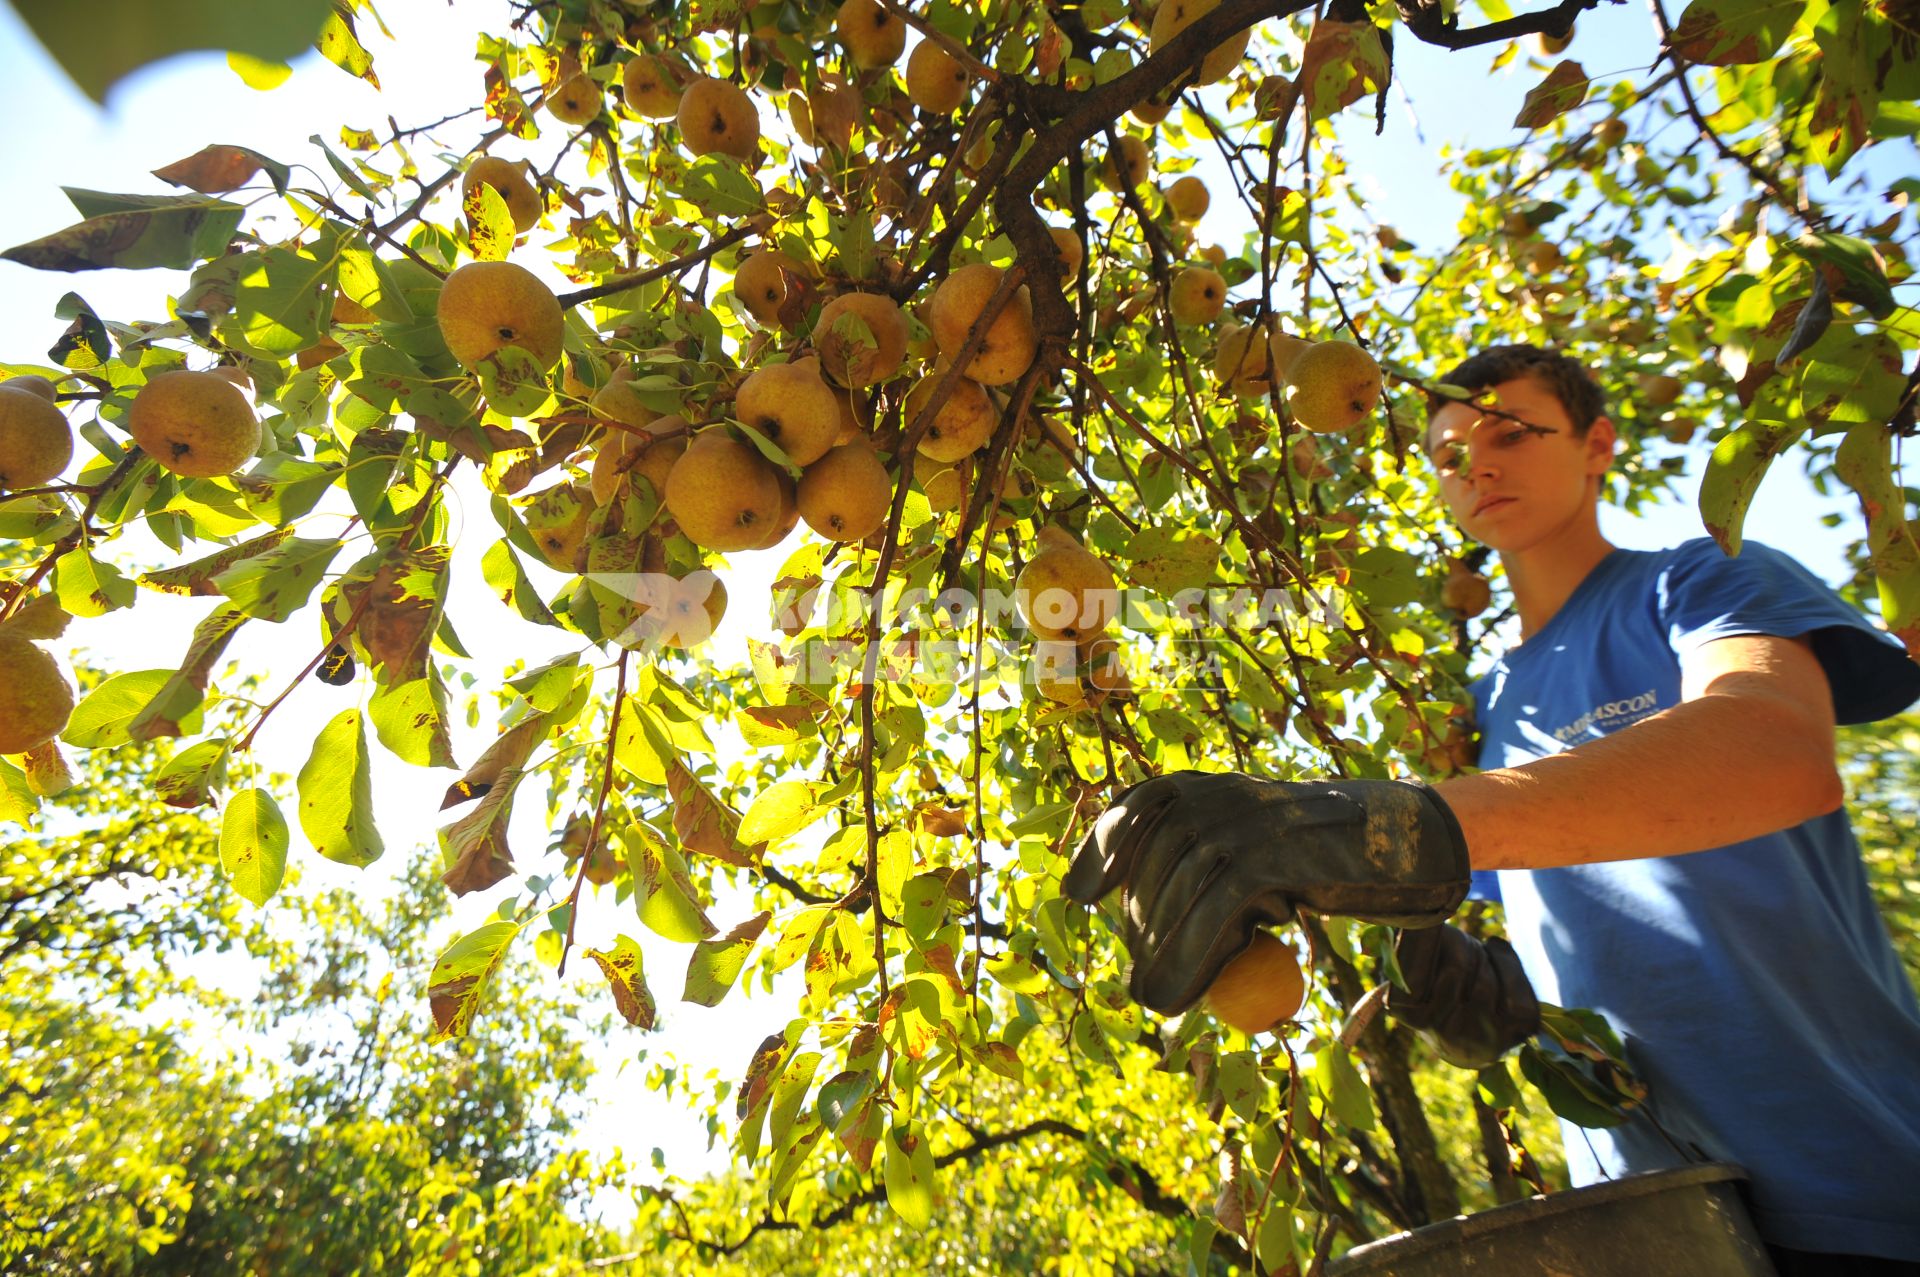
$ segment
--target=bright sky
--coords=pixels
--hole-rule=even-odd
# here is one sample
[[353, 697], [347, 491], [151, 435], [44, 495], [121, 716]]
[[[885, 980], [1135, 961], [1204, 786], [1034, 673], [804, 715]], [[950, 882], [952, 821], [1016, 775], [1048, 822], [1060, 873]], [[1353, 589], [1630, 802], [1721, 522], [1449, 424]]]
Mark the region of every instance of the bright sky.
[[[0, 106], [10, 121], [9, 193], [0, 206], [0, 247], [32, 240], [77, 220], [59, 186], [148, 193], [171, 190], [148, 172], [214, 142], [243, 144], [281, 161], [326, 167], [306, 138], [317, 132], [334, 143], [341, 124], [385, 129], [389, 114], [404, 127], [442, 117], [478, 100], [480, 69], [471, 57], [476, 31], [505, 29], [505, 4], [466, 0], [461, 5], [395, 4], [381, 6], [397, 45], [363, 31], [386, 91], [380, 93], [311, 55], [277, 91], [248, 89], [217, 54], [178, 58], [118, 86], [105, 110], [95, 107], [52, 65], [9, 7], [0, 4]], [[619, 1032], [598, 1051], [605, 1066], [592, 1086], [584, 1144], [602, 1153], [621, 1147], [642, 1167], [656, 1145], [681, 1176], [724, 1165], [690, 1111], [665, 1104], [616, 1071], [642, 1048], [738, 1077], [761, 1037], [782, 1027], [793, 1010], [790, 985], [772, 997], [741, 988], [713, 1011], [676, 1001], [689, 949], [651, 935], [605, 891], [583, 910], [578, 934], [595, 944], [623, 931], [642, 941], [664, 1028], [651, 1037]], [[1403, 100], [1396, 95], [1385, 139], [1372, 140], [1354, 111], [1345, 125], [1354, 169], [1386, 176], [1365, 178], [1376, 216], [1416, 242], [1437, 243], [1450, 233], [1460, 202], [1435, 173], [1431, 149], [1445, 140], [1499, 145], [1517, 137], [1507, 125], [1539, 73], [1519, 64], [1488, 77], [1488, 50], [1448, 56], [1402, 40], [1398, 72], [1426, 140], [1416, 141]], [[52, 316], [57, 298], [73, 289], [110, 319], [163, 319], [167, 296], [184, 286], [185, 274], [163, 271], [46, 275], [0, 261], [0, 362], [40, 361], [65, 325]], [[483, 679], [517, 658], [532, 666], [574, 647], [563, 632], [522, 623], [494, 599], [481, 597], [478, 557], [499, 536], [477, 487], [462, 488], [451, 615]], [[294, 854], [308, 884], [379, 889], [415, 846], [434, 840], [439, 794], [457, 773], [419, 771], [397, 763], [376, 747], [376, 812], [388, 856], [368, 871], [349, 870], [313, 856], [296, 830]], [[174, 665], [209, 603], [141, 591], [136, 610], [76, 623], [68, 630], [73, 649], [112, 671]], [[1747, 524], [1751, 535], [1787, 547], [1829, 582], [1843, 579], [1845, 532], [1820, 526], [1828, 510], [1858, 520], [1853, 502], [1819, 497], [1798, 474], [1780, 467], [1761, 489]], [[260, 767], [292, 776], [321, 726], [367, 691], [308, 683], [275, 714], [256, 749]], [[1574, 50], [1595, 78], [1645, 67], [1653, 51], [1644, 9], [1608, 7], [1583, 17]], [[319, 635], [311, 613], [280, 627], [255, 622], [227, 652], [277, 692], [317, 650]], [[1603, 529], [1618, 543], [1644, 549], [1701, 535], [1692, 503], [1700, 455], [1696, 445], [1682, 502], [1637, 520], [1603, 509]], [[734, 662], [780, 555], [741, 555], [727, 574], [733, 606], [713, 653]], [[513, 842], [526, 857], [549, 840], [543, 791], [529, 783], [517, 801]], [[455, 756], [469, 763], [495, 735], [487, 704], [476, 729], [467, 729], [455, 687]], [[1238, 243], [1229, 200], [1217, 195], [1200, 240]], [[497, 890], [458, 903], [458, 931], [475, 926], [501, 896]], [[220, 958], [214, 976], [234, 988], [251, 983], [244, 955]], [[747, 913], [744, 900], [721, 900], [709, 912], [724, 930]], [[544, 142], [506, 151], [509, 158], [550, 155]], [[1218, 193], [1226, 182], [1216, 159], [1201, 172]], [[538, 266], [542, 232], [515, 259]], [[575, 955], [567, 978], [587, 980], [593, 967]], [[441, 161], [417, 144], [414, 158], [430, 174]], [[336, 516], [316, 516], [313, 536], [338, 528]], [[562, 578], [535, 567], [548, 594]]]

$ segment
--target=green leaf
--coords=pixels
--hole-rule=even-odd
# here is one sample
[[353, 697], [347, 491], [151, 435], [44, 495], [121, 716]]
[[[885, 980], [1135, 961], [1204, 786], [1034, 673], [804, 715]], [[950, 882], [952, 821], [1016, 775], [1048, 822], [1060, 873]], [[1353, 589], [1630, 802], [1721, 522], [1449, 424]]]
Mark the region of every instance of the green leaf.
[[178, 808], [189, 809], [205, 805], [211, 801], [213, 788], [225, 781], [225, 765], [229, 744], [225, 737], [199, 742], [175, 754], [152, 778], [154, 795], [162, 802]]
[[1905, 520], [1905, 501], [1893, 463], [1894, 434], [1876, 422], [1864, 422], [1849, 429], [1834, 457], [1835, 472], [1860, 498], [1868, 527], [1869, 566], [1874, 572], [1884, 619], [1889, 629], [1906, 645], [1909, 654], [1920, 660], [1920, 538], [1916, 538], [1916, 524]]
[[436, 671], [429, 676], [394, 686], [377, 687], [370, 701], [369, 710], [378, 738], [384, 747], [403, 760], [416, 766], [451, 767], [456, 765], [452, 753], [445, 703], [445, 689]]
[[219, 256], [239, 225], [243, 211], [238, 205], [196, 196], [188, 204], [113, 213], [90, 218], [39, 239], [0, 252], [0, 257], [34, 269], [70, 272], [104, 269], [187, 269], [200, 260]]
[[642, 952], [637, 942], [624, 934], [619, 934], [611, 951], [588, 948], [585, 955], [597, 963], [608, 981], [618, 1012], [631, 1025], [646, 1031], [655, 1027], [657, 1016], [656, 1004], [644, 980]]
[[327, 244], [322, 258], [305, 248], [271, 248], [248, 255], [235, 283], [232, 331], [254, 352], [265, 358], [284, 359], [317, 343], [329, 326], [333, 284], [338, 267]]
[[182, 735], [180, 724], [201, 706], [213, 667], [246, 617], [230, 605], [220, 605], [197, 626], [179, 669], [128, 726], [131, 739], [145, 740]]
[[521, 926], [515, 922], [495, 919], [451, 944], [436, 960], [429, 979], [428, 995], [438, 1041], [467, 1035], [488, 985]]
[[636, 911], [642, 924], [663, 938], [682, 943], [693, 943], [712, 936], [718, 930], [696, 902], [694, 889], [684, 860], [679, 850], [657, 835], [652, 827], [637, 821], [627, 826], [621, 835], [628, 867], [633, 881]]
[[623, 703], [614, 742], [615, 762], [643, 782], [652, 786], [666, 784], [670, 768], [678, 765], [679, 756], [657, 716], [640, 700], [630, 697]]
[[933, 1208], [933, 1192], [935, 1171], [931, 1150], [921, 1125], [915, 1122], [903, 1128], [890, 1129], [886, 1134], [883, 1177], [889, 1206], [902, 1221], [917, 1232], [923, 1232], [930, 1226]]
[[504, 199], [494, 187], [484, 182], [474, 182], [463, 199], [463, 214], [466, 220], [469, 249], [478, 261], [503, 261], [512, 252], [516, 231], [513, 219]]
[[767, 1119], [767, 1135], [774, 1150], [783, 1150], [789, 1147], [794, 1120], [800, 1113], [815, 1073], [822, 1058], [819, 1052], [807, 1051], [795, 1054], [788, 1062], [774, 1086]]
[[354, 707], [338, 713], [317, 736], [309, 758], [298, 775], [299, 823], [316, 850], [329, 860], [358, 867], [368, 865], [381, 856], [385, 847], [373, 819], [370, 764], [363, 714]]
[[1805, 10], [1805, 0], [1692, 0], [1674, 25], [1669, 42], [1670, 51], [1689, 62], [1719, 66], [1763, 63], [1772, 60]]
[[187, 50], [238, 50], [263, 60], [291, 61], [311, 44], [333, 6], [333, 0], [286, 0], [268, 5], [248, 0], [198, 0], [193, 4], [155, 5], [144, 0], [98, 0], [82, 6], [59, 0], [16, 0], [15, 5], [24, 21], [85, 93], [97, 102], [104, 102], [107, 90], [122, 77], [142, 66]]
[[174, 567], [143, 573], [137, 578], [138, 584], [159, 592], [188, 596], [216, 596], [220, 594], [214, 579], [241, 562], [273, 549], [291, 536], [292, 528], [276, 528], [268, 533], [220, 550], [211, 555]]
[[344, 7], [337, 7], [326, 17], [314, 45], [326, 59], [355, 77], [363, 79], [376, 89], [380, 89], [380, 82], [372, 67], [373, 58], [358, 38], [350, 13]]
[[55, 562], [55, 592], [63, 609], [75, 617], [92, 618], [132, 605], [136, 591], [136, 586], [111, 564], [96, 560], [84, 546], [76, 546]]
[[1807, 422], [1749, 420], [1726, 433], [1716, 444], [1703, 474], [1699, 495], [1699, 508], [1705, 528], [1727, 555], [1737, 556], [1741, 548], [1744, 520], [1752, 499], [1774, 457], [1787, 450], [1805, 431]]
[[41, 799], [34, 791], [24, 772], [7, 759], [0, 759], [0, 823], [10, 822], [28, 826], [40, 810]]
[[762, 911], [739, 924], [725, 936], [697, 943], [688, 968], [683, 1000], [708, 1007], [717, 1006], [730, 990], [738, 976], [753, 945], [765, 929], [772, 915], [770, 911]]
[[1825, 267], [1836, 275], [1828, 284], [1836, 298], [1862, 306], [1876, 319], [1888, 319], [1898, 306], [1880, 254], [1869, 241], [1835, 232], [1811, 232], [1789, 245], [1793, 251], [1818, 267]]
[[687, 166], [684, 177], [674, 190], [675, 194], [709, 213], [729, 218], [748, 216], [761, 211], [765, 203], [758, 186], [746, 173], [737, 159], [709, 153], [696, 159]]
[[1347, 1126], [1360, 1131], [1374, 1130], [1376, 1121], [1370, 1090], [1354, 1064], [1347, 1048], [1333, 1044], [1320, 1051], [1315, 1060], [1315, 1081], [1322, 1093], [1326, 1095], [1334, 1113]]
[[220, 861], [237, 893], [258, 907], [276, 893], [283, 881], [290, 838], [287, 824], [270, 792], [256, 787], [236, 793], [227, 805], [219, 835]]
[[210, 583], [248, 616], [275, 622], [282, 622], [304, 608], [343, 544], [339, 539], [292, 538], [273, 544], [214, 575]]
[[[130, 739], [129, 728], [132, 721], [162, 690], [175, 673], [171, 669], [128, 672], [114, 676], [97, 686], [75, 709], [60, 738], [68, 744], [87, 749], [106, 748], [124, 744]], [[200, 712], [196, 711], [180, 724], [183, 735], [199, 731]]]
[[1132, 582], [1166, 596], [1205, 586], [1213, 581], [1221, 547], [1213, 538], [1196, 530], [1151, 526], [1143, 528], [1133, 536], [1123, 555], [1133, 564], [1127, 575]]
[[483, 360], [475, 370], [487, 405], [496, 412], [509, 417], [524, 418], [542, 410], [553, 398], [546, 371], [533, 355], [517, 346], [505, 346]]

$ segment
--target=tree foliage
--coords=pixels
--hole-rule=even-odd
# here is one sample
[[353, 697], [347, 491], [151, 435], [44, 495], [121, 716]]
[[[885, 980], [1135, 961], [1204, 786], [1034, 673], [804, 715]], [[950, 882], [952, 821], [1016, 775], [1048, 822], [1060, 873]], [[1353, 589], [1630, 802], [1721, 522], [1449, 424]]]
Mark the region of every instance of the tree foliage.
[[[8, 970], [121, 954], [101, 986], [137, 998], [132, 953], [238, 935], [236, 896], [270, 903], [311, 854], [362, 867], [385, 854], [370, 800], [392, 762], [451, 771], [435, 874], [453, 896], [487, 894], [489, 921], [458, 936], [421, 883], [379, 920], [341, 899], [314, 909], [315, 951], [276, 959], [276, 990], [311, 999], [350, 1057], [259, 1094], [186, 1064], [161, 1098], [131, 1075], [116, 1102], [177, 1132], [155, 1100], [245, 1118], [192, 1147], [161, 1139], [111, 1207], [81, 1211], [60, 1244], [197, 1264], [524, 1266], [585, 1243], [558, 1210], [590, 1175], [528, 1133], [530, 1106], [583, 1067], [544, 1016], [541, 968], [592, 970], [628, 1034], [649, 1029], [685, 958], [684, 1001], [712, 1007], [744, 981], [795, 988], [798, 1011], [748, 1059], [648, 1069], [646, 1086], [705, 1113], [740, 1174], [646, 1188], [631, 1263], [639, 1270], [889, 1261], [1053, 1270], [1310, 1267], [1348, 1244], [1521, 1191], [1548, 1112], [1604, 1124], [1638, 1098], [1607, 1026], [1575, 1010], [1469, 1087], [1373, 1016], [1390, 934], [1335, 918], [1303, 925], [1314, 987], [1297, 1028], [1252, 1040], [1198, 1012], [1160, 1024], [1129, 1003], [1110, 919], [1059, 897], [1064, 860], [1115, 789], [1166, 768], [1230, 766], [1274, 775], [1437, 776], [1469, 764], [1463, 678], [1500, 615], [1445, 602], [1444, 582], [1485, 562], [1444, 520], [1418, 444], [1426, 397], [1455, 358], [1499, 339], [1560, 343], [1595, 367], [1626, 440], [1613, 495], [1633, 510], [1699, 456], [1705, 527], [1735, 553], [1755, 485], [1783, 454], [1860, 495], [1858, 599], [1920, 650], [1920, 557], [1895, 445], [1913, 432], [1915, 312], [1903, 304], [1914, 183], [1880, 162], [1913, 133], [1920, 72], [1911, 5], [1700, 1], [1651, 15], [1665, 43], [1654, 68], [1600, 76], [1535, 41], [1567, 37], [1595, 0], [1536, 8], [1221, 0], [1172, 23], [1127, 3], [629, 3], [543, 0], [479, 41], [473, 103], [440, 122], [330, 122], [310, 166], [215, 143], [159, 171], [181, 194], [70, 192], [79, 222], [3, 255], [35, 270], [167, 269], [180, 281], [166, 316], [103, 316], [71, 292], [46, 361], [3, 369], [53, 378], [82, 442], [74, 478], [6, 494], [0, 622], [31, 640], [126, 617], [149, 589], [205, 599], [205, 619], [174, 665], [91, 680], [61, 739], [0, 765], [0, 814], [43, 831], [8, 848]], [[1420, 45], [1491, 50], [1536, 80], [1508, 146], [1436, 158], [1465, 207], [1447, 242], [1421, 247], [1373, 221], [1342, 138], [1385, 118], [1395, 63]], [[1053, 527], [1094, 553], [1125, 595], [1107, 647], [1041, 642], [1009, 600]], [[231, 474], [190, 474], [209, 416], [133, 410], [145, 390], [184, 367], [245, 387], [262, 429], [251, 459]], [[832, 437], [885, 462], [878, 530], [841, 541], [796, 417], [815, 384], [835, 401]], [[1387, 384], [1353, 430], [1317, 434], [1283, 336], [1364, 346]], [[756, 556], [773, 568], [773, 597], [729, 600], [755, 618], [741, 669], [703, 659], [707, 588]], [[293, 783], [259, 779], [247, 756], [290, 696], [340, 704]], [[313, 654], [299, 679], [258, 697], [221, 659], [236, 632], [291, 623]], [[60, 1039], [71, 1058], [166, 1060], [177, 1040], [71, 1004]], [[536, 669], [476, 670], [459, 635], [509, 625], [551, 627], [573, 650]], [[1238, 243], [1199, 245], [1173, 191], [1203, 161], [1247, 227]], [[220, 864], [228, 890], [116, 911], [99, 884], [205, 873]], [[376, 80], [362, 0], [325, 14], [318, 47], [347, 73]], [[416, 1192], [423, 1215], [369, 1207], [336, 1237], [307, 1228], [345, 1184]], [[551, 846], [511, 845], [514, 802], [536, 780], [549, 792]], [[644, 449], [689, 438], [733, 468], [669, 480]], [[634, 933], [575, 934], [587, 889], [633, 902]], [[499, 731], [464, 767], [452, 749], [453, 687]], [[93, 1111], [76, 1156], [82, 1179], [139, 1123]], [[79, 53], [37, 5], [28, 16], [94, 93], [123, 69]], [[908, 31], [963, 97], [940, 111], [902, 50]], [[477, 577], [455, 562], [456, 498], [486, 548]], [[953, 460], [949, 403], [977, 406], [980, 446]], [[64, 821], [99, 831], [66, 865]], [[257, 1207], [297, 1181], [278, 1231]], [[278, 50], [234, 61], [262, 83]], [[974, 295], [934, 305], [963, 274]]]

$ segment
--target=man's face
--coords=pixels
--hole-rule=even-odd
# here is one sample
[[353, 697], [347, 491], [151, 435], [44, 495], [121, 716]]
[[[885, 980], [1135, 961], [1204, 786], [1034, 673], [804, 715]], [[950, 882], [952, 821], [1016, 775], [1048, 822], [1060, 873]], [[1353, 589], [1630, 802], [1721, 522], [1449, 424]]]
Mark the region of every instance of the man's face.
[[1449, 403], [1431, 417], [1426, 447], [1440, 477], [1442, 493], [1456, 521], [1468, 536], [1502, 553], [1525, 551], [1585, 516], [1597, 498], [1598, 482], [1611, 461], [1616, 432], [1605, 417], [1596, 420], [1585, 438], [1577, 437], [1566, 409], [1549, 389], [1528, 376], [1498, 384], [1481, 395], [1499, 414], [1470, 403]]

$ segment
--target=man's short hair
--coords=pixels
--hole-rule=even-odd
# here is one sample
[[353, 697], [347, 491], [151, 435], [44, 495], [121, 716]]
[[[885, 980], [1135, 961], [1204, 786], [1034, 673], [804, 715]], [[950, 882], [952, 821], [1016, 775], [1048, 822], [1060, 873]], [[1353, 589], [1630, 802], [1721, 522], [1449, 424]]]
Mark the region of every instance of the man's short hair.
[[[1477, 393], [1508, 381], [1529, 377], [1553, 394], [1566, 410], [1576, 438], [1583, 438], [1597, 419], [1607, 414], [1604, 394], [1583, 363], [1560, 352], [1522, 344], [1493, 346], [1474, 354], [1441, 378], [1442, 383]], [[1428, 394], [1429, 418], [1453, 400], [1445, 395]]]

